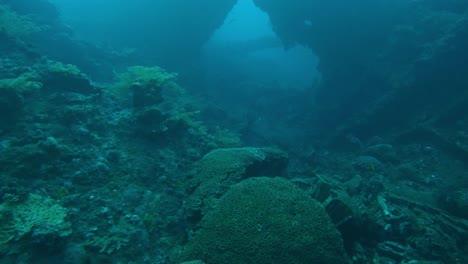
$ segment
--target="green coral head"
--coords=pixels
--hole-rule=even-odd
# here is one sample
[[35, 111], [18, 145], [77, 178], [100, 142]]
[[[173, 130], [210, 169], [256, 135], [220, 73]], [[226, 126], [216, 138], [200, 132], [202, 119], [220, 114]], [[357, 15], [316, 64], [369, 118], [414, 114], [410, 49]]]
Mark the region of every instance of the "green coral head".
[[75, 65], [71, 64], [66, 64], [58, 61], [48, 60], [47, 63], [47, 71], [51, 73], [58, 73], [65, 74], [73, 76], [80, 75], [81, 73], [80, 69]]
[[133, 66], [128, 68], [126, 72], [118, 74], [116, 77], [116, 81], [110, 88], [110, 93], [115, 95], [119, 97], [126, 96], [130, 91], [132, 86], [136, 84], [140, 86], [151, 86], [156, 88], [161, 88], [165, 86], [176, 86], [175, 82], [177, 75], [176, 73], [169, 73], [165, 70], [159, 67], [155, 66], [151, 67], [141, 66]]
[[124, 77], [124, 79], [132, 80], [134, 82], [140, 82], [144, 84], [151, 83], [156, 85], [161, 86], [167, 83], [176, 79], [177, 75], [176, 73], [169, 73], [165, 70], [161, 68], [156, 66], [152, 67], [138, 66], [133, 66], [128, 68], [128, 72], [123, 74], [121, 77]]

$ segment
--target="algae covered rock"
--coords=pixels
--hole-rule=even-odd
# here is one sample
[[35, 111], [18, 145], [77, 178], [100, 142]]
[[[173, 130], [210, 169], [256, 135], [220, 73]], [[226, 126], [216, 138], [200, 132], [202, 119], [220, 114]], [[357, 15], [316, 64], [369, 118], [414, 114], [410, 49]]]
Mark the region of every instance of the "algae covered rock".
[[197, 176], [192, 180], [191, 185], [195, 186], [195, 190], [187, 202], [187, 209], [192, 212], [201, 210], [202, 215], [206, 209], [213, 207], [219, 197], [232, 185], [246, 178], [256, 176], [279, 176], [283, 174], [288, 162], [287, 154], [278, 149], [272, 148], [261, 148], [246, 147], [242, 148], [224, 148], [211, 151], [202, 158], [197, 165]]
[[322, 206], [307, 193], [285, 179], [279, 178], [256, 177], [245, 180], [232, 186], [221, 198], [216, 208], [205, 215], [202, 221], [200, 230], [196, 231], [192, 240], [183, 248], [175, 251], [173, 261], [177, 263], [193, 259], [200, 259], [208, 264], [239, 263], [247, 264], [252, 263], [258, 264], [265, 263], [347, 263], [347, 259], [340, 235]]

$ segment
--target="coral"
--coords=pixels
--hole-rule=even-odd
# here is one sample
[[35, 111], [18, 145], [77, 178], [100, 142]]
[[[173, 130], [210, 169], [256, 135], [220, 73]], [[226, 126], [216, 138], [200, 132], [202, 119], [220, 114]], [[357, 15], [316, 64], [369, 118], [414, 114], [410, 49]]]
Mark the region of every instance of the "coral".
[[227, 176], [230, 174], [239, 174], [237, 175], [245, 174], [249, 166], [256, 162], [268, 162], [275, 158], [284, 158], [284, 153], [277, 149], [269, 148], [263, 148], [243, 147], [245, 148], [240, 148], [218, 149], [206, 154], [200, 162], [201, 173], [209, 178], [215, 177], [220, 175]]
[[148, 108], [135, 114], [135, 127], [138, 134], [149, 139], [160, 138], [162, 133], [167, 130], [167, 127], [163, 124], [167, 117], [157, 108]]
[[0, 229], [0, 254], [4, 253], [8, 248], [8, 243], [15, 238], [15, 233], [16, 231], [14, 225], [14, 220], [12, 215], [11, 212], [3, 209], [3, 206], [0, 206], [0, 222], [2, 227]]
[[182, 264], [205, 264], [203, 261], [199, 260], [192, 260], [194, 261], [189, 261], [181, 263]]
[[15, 78], [9, 79], [4, 79], [0, 80], [0, 89], [11, 89], [16, 91], [22, 95], [27, 95], [32, 93], [42, 88], [42, 84], [39, 76], [36, 72], [27, 72], [22, 74]]
[[121, 247], [126, 246], [129, 242], [127, 238], [122, 234], [120, 234], [114, 233], [110, 235], [106, 235], [102, 237], [94, 237], [94, 239], [90, 242], [85, 245], [88, 246], [99, 249], [99, 253], [102, 253], [111, 254], [121, 249]]
[[205, 210], [213, 206], [216, 201], [231, 185], [240, 181], [248, 177], [257, 176], [280, 176], [285, 168], [288, 161], [287, 154], [278, 149], [270, 148], [261, 148], [245, 147], [243, 148], [235, 148], [217, 149], [210, 152], [201, 159], [198, 164], [198, 175], [192, 180], [191, 185], [197, 187], [193, 194], [189, 198], [187, 202], [187, 207], [191, 210]]
[[183, 109], [179, 109], [180, 111], [173, 112], [173, 113], [165, 122], [165, 126], [173, 133], [171, 134], [179, 135], [183, 132], [187, 132], [191, 135], [201, 139], [209, 137], [208, 128], [203, 124], [204, 123], [196, 118], [200, 115], [200, 111], [183, 111]]
[[150, 212], [152, 213], [146, 213], [143, 217], [143, 219], [142, 219], [146, 229], [150, 232], [154, 232], [158, 230], [158, 228], [164, 227], [168, 225], [164, 223], [166, 222], [164, 220], [159, 214]]
[[70, 75], [79, 75], [82, 73], [81, 72], [77, 66], [70, 64], [65, 64], [61, 62], [56, 61], [48, 60], [46, 66], [47, 64], [47, 68], [48, 72], [53, 73], [58, 73]]
[[65, 220], [67, 214], [67, 210], [55, 202], [54, 200], [37, 195], [31, 194], [26, 202], [15, 207], [13, 215], [14, 215], [17, 234], [17, 236], [21, 236], [31, 231], [32, 231], [35, 236], [55, 234], [61, 237], [67, 236], [71, 234], [71, 228], [70, 223]]
[[200, 259], [208, 264], [213, 263], [221, 264], [226, 263], [245, 263], [347, 263], [347, 258], [339, 232], [335, 228], [323, 207], [306, 193], [285, 179], [281, 178], [258, 177], [245, 180], [232, 186], [221, 198], [217, 207], [203, 218], [200, 229], [196, 231], [192, 240], [187, 244], [185, 248], [176, 250], [172, 259], [176, 264], [186, 260]]
[[27, 177], [33, 171], [39, 170], [41, 165], [47, 160], [47, 155], [44, 150], [40, 148], [38, 144], [28, 144], [23, 146], [17, 147], [10, 147], [9, 151], [5, 152], [3, 156], [0, 160], [0, 166], [2, 166], [2, 170], [10, 175], [20, 177]]
[[117, 75], [116, 82], [107, 89], [107, 93], [124, 104], [132, 105], [134, 130], [138, 136], [157, 144], [171, 145], [194, 160], [199, 159], [202, 154], [218, 147], [238, 146], [240, 141], [234, 134], [218, 129], [213, 131], [217, 135], [212, 135], [211, 130], [201, 121], [201, 101], [188, 96], [185, 90], [177, 84], [176, 79], [177, 74], [166, 72], [163, 68], [155, 67], [136, 66], [128, 68], [127, 72]]
[[41, 27], [37, 25], [30, 19], [28, 17], [19, 15], [15, 12], [11, 10], [5, 5], [0, 5], [0, 34], [4, 34], [10, 37], [19, 38], [27, 36], [33, 33], [41, 31]]
[[118, 75], [116, 83], [111, 86], [109, 92], [113, 95], [119, 97], [124, 97], [133, 90], [133, 92], [145, 94], [156, 94], [160, 97], [162, 87], [168, 85], [175, 86], [174, 81], [177, 75], [178, 74], [172, 73], [167, 73], [164, 69], [157, 67], [134, 66], [128, 68], [127, 72]]
[[217, 148], [232, 148], [241, 146], [241, 142], [240, 135], [232, 131], [218, 127], [216, 127], [214, 132], [213, 135], [213, 140], [216, 145]]
[[130, 84], [136, 81], [144, 84], [151, 83], [155, 85], [160, 86], [174, 80], [178, 75], [174, 73], [168, 73], [163, 69], [156, 66], [154, 67], [134, 66], [129, 68], [128, 67], [128, 72], [123, 74], [119, 76], [119, 80], [128, 84]]
[[9, 243], [19, 241], [29, 235], [40, 241], [45, 239], [65, 237], [71, 234], [71, 224], [66, 220], [67, 210], [50, 198], [40, 196], [34, 194], [30, 194], [27, 200], [21, 203], [13, 203], [5, 202], [0, 205], [0, 253], [8, 249]]
[[90, 80], [74, 65], [70, 64], [66, 64], [56, 61], [51, 60], [47, 60], [45, 63], [41, 64], [37, 70], [43, 84], [44, 89], [48, 91], [74, 92], [84, 94], [93, 94], [98, 93], [97, 88], [92, 85]]
[[33, 72], [28, 72], [22, 74], [15, 78], [9, 79], [0, 79], [0, 127], [6, 126], [14, 124], [16, 120], [20, 117], [23, 110], [24, 102], [24, 98], [34, 93], [42, 88], [42, 83], [38, 81], [38, 76]]
[[101, 236], [93, 236], [92, 239], [84, 243], [84, 246], [93, 248], [98, 249], [100, 253], [112, 254], [129, 244], [133, 233], [135, 232], [135, 228], [129, 223], [125, 217], [121, 217], [118, 224], [112, 226], [106, 233]]
[[[183, 143], [187, 145], [200, 144], [211, 139], [211, 137], [206, 126], [205, 127], [201, 121], [196, 119], [196, 115], [198, 115], [199, 111], [189, 112], [182, 112], [169, 114], [162, 111], [157, 106], [149, 107], [133, 112], [135, 113], [135, 127], [137, 134], [154, 142], [162, 142], [167, 144], [169, 141]], [[190, 138], [188, 142], [182, 141], [186, 136]], [[196, 140], [192, 140], [195, 136]]]
[[43, 140], [39, 141], [35, 144], [28, 144], [17, 146], [13, 146], [9, 147], [7, 152], [4, 153], [0, 159], [0, 165], [2, 168], [2, 172], [12, 176], [24, 179], [34, 176], [35, 178], [46, 177], [50, 177], [48, 170], [55, 166], [58, 157], [65, 154], [68, 150], [65, 145], [59, 144], [52, 136]]

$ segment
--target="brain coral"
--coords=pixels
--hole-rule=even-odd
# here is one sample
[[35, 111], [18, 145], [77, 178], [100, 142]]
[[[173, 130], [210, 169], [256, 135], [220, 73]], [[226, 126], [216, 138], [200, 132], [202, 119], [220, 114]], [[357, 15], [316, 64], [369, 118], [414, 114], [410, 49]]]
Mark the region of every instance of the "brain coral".
[[189, 211], [195, 211], [200, 210], [204, 213], [207, 210], [215, 206], [218, 198], [227, 191], [230, 186], [246, 178], [256, 176], [281, 176], [286, 167], [288, 162], [287, 154], [278, 149], [272, 148], [261, 148], [245, 147], [243, 148], [234, 148], [216, 149], [205, 155], [198, 163], [198, 175], [194, 178], [190, 184], [197, 187], [189, 198], [186, 206]]
[[219, 264], [228, 263], [232, 264], [239, 263], [247, 264], [276, 263], [348, 263], [341, 237], [322, 206], [305, 192], [283, 178], [256, 177], [247, 179], [233, 186], [221, 197], [217, 207], [205, 215], [201, 223], [201, 228], [195, 232], [193, 239], [184, 247], [175, 251], [173, 261], [177, 263], [188, 260], [201, 260], [208, 264], [213, 263]]

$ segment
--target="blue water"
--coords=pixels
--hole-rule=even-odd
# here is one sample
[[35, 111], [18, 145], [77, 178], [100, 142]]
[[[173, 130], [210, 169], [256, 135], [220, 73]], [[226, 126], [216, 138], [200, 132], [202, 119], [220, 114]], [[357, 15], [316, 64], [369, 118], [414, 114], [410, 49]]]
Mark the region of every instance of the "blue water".
[[468, 2], [461, 0], [382, 1], [270, 0], [78, 0], [0, 0], [0, 264], [21, 263], [95, 264], [100, 263], [276, 263], [466, 263], [468, 228], [468, 66]]

